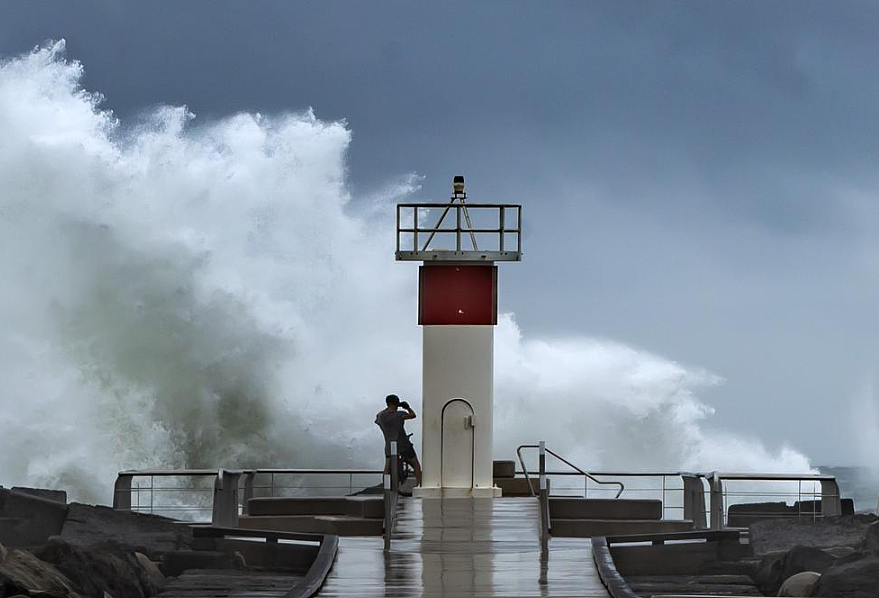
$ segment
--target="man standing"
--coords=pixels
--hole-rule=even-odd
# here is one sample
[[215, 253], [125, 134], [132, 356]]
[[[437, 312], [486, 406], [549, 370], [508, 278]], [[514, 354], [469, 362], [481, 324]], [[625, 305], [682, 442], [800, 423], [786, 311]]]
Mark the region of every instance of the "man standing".
[[386, 408], [377, 414], [375, 422], [381, 429], [385, 439], [385, 473], [389, 473], [390, 457], [390, 442], [397, 441], [398, 457], [411, 465], [414, 471], [417, 485], [420, 486], [422, 481], [422, 473], [418, 459], [413, 446], [406, 433], [404, 426], [404, 421], [416, 418], [416, 414], [406, 401], [401, 401], [397, 395], [391, 394], [386, 397]]

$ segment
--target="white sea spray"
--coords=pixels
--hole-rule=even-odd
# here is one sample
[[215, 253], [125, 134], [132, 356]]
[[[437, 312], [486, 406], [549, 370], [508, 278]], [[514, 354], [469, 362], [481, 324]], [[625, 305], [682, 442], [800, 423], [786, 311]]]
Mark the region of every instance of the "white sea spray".
[[[346, 184], [346, 154], [352, 136], [345, 123], [318, 120], [311, 111], [273, 115], [242, 113], [204, 123], [184, 107], [159, 107], [133, 126], [121, 122], [81, 85], [83, 65], [65, 58], [62, 40], [0, 65], [0, 483], [64, 487], [80, 500], [108, 502], [116, 470], [147, 467], [379, 465], [382, 442], [372, 420], [388, 391], [420, 401], [420, 334], [415, 322], [415, 269], [393, 261], [393, 203], [416, 192], [417, 177], [403, 176], [378, 197], [352, 198]], [[791, 448], [772, 453], [755, 440], [710, 430], [712, 411], [696, 393], [722, 381], [719, 377], [616, 342], [590, 338], [544, 339], [523, 335], [511, 314], [505, 314], [497, 328], [496, 457], [512, 458], [516, 444], [543, 439], [588, 468], [696, 468], [805, 471], [809, 460]]]

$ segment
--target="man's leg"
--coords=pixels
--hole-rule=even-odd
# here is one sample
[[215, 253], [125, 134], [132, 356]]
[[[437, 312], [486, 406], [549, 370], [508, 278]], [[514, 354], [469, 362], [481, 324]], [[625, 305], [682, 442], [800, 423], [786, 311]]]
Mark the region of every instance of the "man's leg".
[[416, 485], [420, 487], [422, 484], [422, 473], [420, 464], [417, 456], [413, 456], [409, 461], [414, 471], [416, 479]]

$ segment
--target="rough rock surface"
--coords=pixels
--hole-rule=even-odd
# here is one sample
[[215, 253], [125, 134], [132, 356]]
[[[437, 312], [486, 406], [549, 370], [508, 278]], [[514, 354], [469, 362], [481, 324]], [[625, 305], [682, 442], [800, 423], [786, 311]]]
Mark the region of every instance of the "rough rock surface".
[[774, 519], [761, 521], [753, 524], [749, 527], [750, 543], [755, 555], [761, 556], [774, 551], [788, 550], [797, 545], [824, 548], [843, 546], [859, 546], [864, 540], [869, 526], [879, 520], [876, 515], [854, 515], [850, 516], [828, 518], [815, 521], [807, 520]]
[[101, 597], [105, 591], [115, 598], [144, 598], [148, 595], [142, 586], [139, 573], [142, 567], [132, 553], [113, 545], [91, 547], [87, 550], [55, 538], [36, 553], [40, 559], [52, 564], [88, 596]]
[[785, 580], [802, 572], [811, 572], [822, 573], [832, 566], [839, 564], [840, 560], [835, 555], [839, 554], [843, 555], [840, 559], [847, 560], [861, 557], [853, 557], [855, 550], [847, 547], [843, 550], [838, 547], [827, 549], [822, 549], [806, 546], [796, 546], [787, 551], [777, 551], [764, 555], [757, 570], [755, 580], [763, 593], [767, 595], [774, 595], [780, 588]]
[[84, 505], [72, 502], [69, 506], [67, 518], [61, 532], [61, 539], [70, 544], [80, 546], [103, 545], [109, 543], [125, 545], [152, 558], [158, 553], [189, 548], [193, 542], [191, 531], [173, 520], [163, 517], [123, 511], [116, 511], [108, 507]]
[[52, 565], [39, 559], [28, 551], [16, 549], [10, 550], [0, 566], [0, 587], [5, 595], [9, 596], [17, 594], [32, 594], [37, 591], [48, 592], [55, 592], [74, 598], [80, 598], [79, 593], [75, 591], [75, 586], [65, 575]]
[[156, 563], [151, 560], [145, 555], [136, 551], [133, 555], [139, 567], [138, 577], [144, 590], [145, 594], [149, 596], [158, 594], [164, 589], [166, 580]]
[[840, 565], [835, 565], [828, 569], [821, 577], [814, 591], [813, 596], [844, 598], [876, 598], [879, 594], [879, 558], [871, 557]]
[[862, 546], [861, 548], [879, 555], [879, 521], [877, 521], [867, 526]]
[[794, 546], [787, 554], [784, 560], [784, 567], [783, 572], [784, 578], [788, 578], [798, 573], [807, 571], [821, 573], [833, 565], [836, 559], [833, 555], [821, 549], [807, 546]]
[[777, 595], [781, 597], [812, 597], [817, 584], [821, 577], [820, 573], [809, 571], [798, 573], [786, 579], [782, 585]]
[[776, 551], [765, 555], [758, 566], [755, 579], [761, 591], [767, 595], [772, 595], [776, 593], [785, 579], [784, 572], [785, 560], [787, 553], [786, 551]]

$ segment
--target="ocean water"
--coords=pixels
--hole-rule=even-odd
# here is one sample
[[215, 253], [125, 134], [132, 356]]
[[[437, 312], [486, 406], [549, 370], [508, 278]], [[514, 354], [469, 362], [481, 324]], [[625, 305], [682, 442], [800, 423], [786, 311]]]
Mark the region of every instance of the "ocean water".
[[834, 475], [837, 479], [842, 497], [847, 498], [853, 498], [856, 512], [865, 512], [876, 513], [879, 500], [879, 469], [873, 468], [850, 466], [821, 466], [817, 469], [822, 473]]

